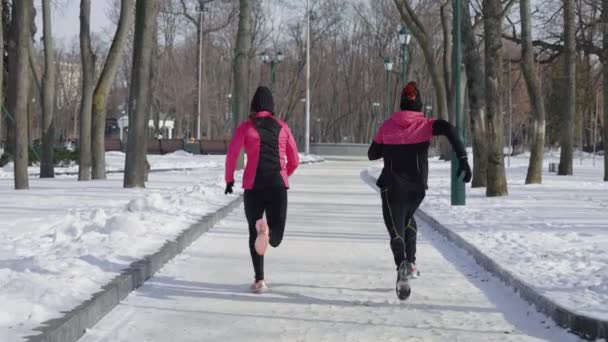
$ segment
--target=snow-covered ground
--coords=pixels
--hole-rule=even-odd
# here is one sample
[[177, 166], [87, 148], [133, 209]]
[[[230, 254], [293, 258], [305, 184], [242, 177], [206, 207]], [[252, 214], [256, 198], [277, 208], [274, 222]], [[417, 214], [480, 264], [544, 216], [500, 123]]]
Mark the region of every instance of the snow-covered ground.
[[[224, 156], [200, 156], [181, 151], [163, 156], [148, 155], [152, 170], [183, 169], [179, 171], [152, 173], [146, 190], [126, 190], [122, 188], [122, 174], [108, 174], [108, 181], [77, 182], [74, 176], [59, 176], [54, 179], [41, 180], [31, 176], [29, 191], [14, 191], [12, 164], [0, 170], [0, 304], [0, 341], [17, 341], [19, 337], [28, 335], [40, 323], [55, 317], [79, 304], [134, 261], [159, 249], [165, 241], [174, 237], [207, 214], [226, 204], [231, 198], [224, 195]], [[106, 155], [107, 170], [123, 170], [125, 153], [109, 151]], [[319, 161], [321, 157], [300, 155], [304, 162]], [[57, 172], [77, 172], [77, 167], [56, 168]], [[31, 167], [30, 174], [36, 174], [39, 168]]]
[[608, 320], [608, 183], [603, 182], [603, 160], [598, 156], [594, 168], [591, 155], [585, 154], [582, 166], [577, 152], [575, 156], [574, 176], [567, 177], [548, 172], [548, 162], [559, 162], [559, 153], [547, 153], [542, 185], [524, 185], [529, 156], [523, 155], [511, 159], [511, 166], [508, 170], [509, 197], [485, 198], [485, 189], [467, 189], [467, 204], [463, 207], [450, 207], [450, 192], [449, 163], [433, 160], [430, 164], [429, 190], [421, 208], [444, 225], [459, 234], [507, 269], [542, 293], [576, 312]]
[[[152, 170], [187, 169], [205, 168], [209, 165], [209, 161], [201, 165], [201, 155], [194, 155], [184, 151], [176, 151], [176, 152], [164, 155], [148, 155], [148, 160]], [[125, 160], [125, 153], [121, 152], [106, 152], [106, 170], [115, 172], [124, 170]], [[300, 158], [301, 162], [314, 163], [324, 161], [323, 157], [310, 154], [309, 155], [301, 153]], [[0, 169], [0, 179], [7, 178], [13, 178], [13, 163], [10, 163]], [[75, 164], [68, 167], [56, 167], [55, 172], [59, 174], [64, 173], [78, 173], [78, 166]], [[39, 174], [39, 166], [33, 166], [28, 169], [30, 175], [35, 176]], [[223, 163], [223, 157], [213, 157], [208, 159], [216, 163]]]
[[[77, 182], [73, 176], [61, 176], [51, 180], [31, 179], [29, 191], [14, 191], [12, 179], [0, 179], [0, 291], [0, 341], [17, 341], [42, 322], [60, 315], [60, 311], [68, 310], [82, 302], [136, 259], [155, 251], [170, 239], [208, 213], [227, 203], [231, 199], [223, 194], [223, 156], [196, 156], [176, 154], [157, 158], [152, 164], [152, 168], [173, 167], [197, 167], [192, 171], [152, 173], [146, 190], [122, 190], [122, 174], [110, 175], [108, 181]], [[125, 156], [109, 153], [108, 160], [111, 168]]]
[[408, 301], [399, 303], [394, 290], [396, 274], [387, 232], [382, 219], [380, 197], [359, 179], [359, 173], [369, 162], [331, 161], [317, 166], [304, 166], [292, 180], [289, 196], [289, 209], [284, 241], [278, 248], [269, 250], [265, 259], [265, 276], [271, 291], [261, 295], [250, 294], [248, 287], [254, 277], [247, 242], [247, 227], [242, 208], [237, 209], [226, 219], [200, 238], [118, 306], [83, 337], [80, 342], [176, 341], [182, 342], [299, 341], [361, 342], [383, 341], [579, 341], [577, 337], [558, 327], [522, 300], [510, 289], [482, 270], [470, 257], [421, 223], [418, 251], [422, 276], [412, 282], [413, 292]]
[[[186, 169], [193, 168], [206, 168], [211, 160], [215, 164], [222, 164], [224, 159], [217, 157], [208, 158], [202, 166], [201, 163], [202, 160], [200, 155], [195, 155], [182, 151], [177, 151], [173, 153], [164, 155], [148, 155], [148, 160], [152, 169], [157, 170], [162, 170], [180, 168]], [[106, 152], [106, 171], [119, 171], [124, 170], [125, 162], [125, 153], [121, 152]], [[0, 169], [0, 178], [13, 178], [13, 163], [10, 163]], [[74, 164], [68, 167], [55, 167], [55, 173], [78, 173], [78, 166]], [[32, 166], [28, 168], [29, 174], [33, 176], [38, 175], [40, 170], [39, 166]]]

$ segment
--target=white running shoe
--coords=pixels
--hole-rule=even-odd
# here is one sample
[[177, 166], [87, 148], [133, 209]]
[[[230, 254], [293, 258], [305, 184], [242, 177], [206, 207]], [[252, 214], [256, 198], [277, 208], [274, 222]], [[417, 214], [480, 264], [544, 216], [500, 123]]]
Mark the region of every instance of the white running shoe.
[[267, 291], [268, 289], [268, 288], [264, 280], [259, 280], [261, 281], [254, 282], [251, 286], [250, 288], [253, 293], [260, 294]]

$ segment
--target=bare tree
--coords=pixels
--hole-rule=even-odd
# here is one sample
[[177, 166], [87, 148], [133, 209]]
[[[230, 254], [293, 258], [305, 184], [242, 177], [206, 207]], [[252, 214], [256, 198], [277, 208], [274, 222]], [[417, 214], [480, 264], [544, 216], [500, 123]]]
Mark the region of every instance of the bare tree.
[[117, 29], [115, 34], [98, 82], [93, 94], [92, 109], [92, 175], [93, 179], [106, 179], [105, 166], [105, 129], [107, 113], [107, 101], [109, 92], [121, 62], [121, 55], [127, 40], [128, 34], [133, 22], [134, 0], [121, 0], [121, 6]]
[[533, 137], [532, 141], [531, 152], [526, 180], [526, 184], [538, 184], [542, 183], [542, 171], [544, 151], [545, 135], [545, 110], [542, 96], [538, 82], [537, 75], [535, 71], [534, 54], [531, 29], [532, 25], [530, 0], [520, 0], [521, 40], [522, 38], [522, 58], [521, 65], [526, 83], [533, 114], [535, 120]]
[[31, 20], [33, 5], [32, 0], [23, 0], [21, 1], [13, 1], [13, 10], [10, 28], [9, 53], [9, 82], [12, 86], [8, 87], [8, 111], [14, 115], [15, 120], [14, 165], [14, 177], [15, 189], [29, 189], [28, 170], [28, 153], [29, 149], [28, 132], [28, 97], [30, 84], [29, 55], [29, 48], [31, 36]]
[[5, 52], [4, 45], [4, 1], [0, 1], [0, 144], [2, 140], [3, 130], [3, 126], [5, 113], [4, 112], [4, 72], [5, 68], [4, 61]]
[[44, 75], [42, 81], [42, 151], [40, 169], [40, 178], [54, 178], [54, 154], [55, 132], [55, 122], [54, 113], [56, 105], [56, 76], [55, 53], [51, 21], [51, 5], [50, 0], [42, 0], [43, 22], [44, 65]]
[[240, 7], [239, 16], [237, 36], [236, 40], [233, 75], [234, 79], [234, 121], [235, 127], [245, 116], [249, 111], [249, 95], [248, 91], [249, 87], [249, 55], [251, 47], [251, 0], [239, 0]]
[[604, 107], [603, 105], [604, 115], [603, 139], [604, 151], [604, 181], [608, 182], [608, 104], [608, 83], [608, 0], [602, 0], [602, 11], [601, 15], [603, 36], [603, 63], [602, 67], [603, 81], [604, 84], [603, 89]]
[[402, 18], [416, 39], [420, 46], [424, 55], [425, 60], [434, 85], [436, 99], [438, 106], [438, 117], [442, 119], [448, 119], [448, 95], [446, 92], [446, 81], [441, 75], [435, 59], [435, 55], [431, 45], [432, 44], [432, 40], [423, 24], [415, 13], [408, 0], [394, 0], [395, 4], [399, 10]]
[[146, 169], [146, 139], [148, 115], [150, 107], [150, 79], [152, 55], [154, 46], [156, 21], [160, 7], [160, 0], [137, 0], [135, 16], [135, 36], [132, 73], [131, 95], [129, 107], [129, 126], [127, 152], [125, 165], [124, 182], [124, 188], [145, 187]]
[[80, 112], [79, 158], [79, 181], [87, 181], [91, 179], [91, 134], [92, 104], [95, 78], [95, 56], [92, 50], [90, 30], [90, 0], [81, 0], [80, 11], [80, 39], [82, 72], [82, 96]]
[[576, 28], [575, 17], [576, 19], [574, 0], [563, 0], [564, 12], [563, 10], [564, 20], [564, 69], [566, 74], [566, 78], [564, 88], [565, 89], [563, 114], [561, 124], [561, 137], [560, 141], [561, 149], [558, 175], [573, 175], [573, 151], [574, 129], [574, 119], [576, 107], [576, 51], [575, 32]]
[[503, 151], [504, 143], [504, 139], [501, 89], [502, 67], [503, 60], [502, 51], [502, 5], [500, 0], [483, 0], [485, 57], [486, 87], [486, 100], [488, 161], [487, 180], [486, 195], [490, 197], [497, 196], [504, 196], [508, 194], [507, 182], [505, 172]]
[[476, 39], [470, 11], [470, 0], [465, 0], [462, 2], [463, 8], [463, 38], [464, 52], [463, 57], [467, 79], [467, 90], [469, 105], [469, 116], [473, 142], [473, 172], [472, 187], [485, 187], [487, 183], [487, 165], [488, 163], [486, 141], [485, 114], [485, 97], [484, 76], [483, 71], [480, 67], [482, 60]]

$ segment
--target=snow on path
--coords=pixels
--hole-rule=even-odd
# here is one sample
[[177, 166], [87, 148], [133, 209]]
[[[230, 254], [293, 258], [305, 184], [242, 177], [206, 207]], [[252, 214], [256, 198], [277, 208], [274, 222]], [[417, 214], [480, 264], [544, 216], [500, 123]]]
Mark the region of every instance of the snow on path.
[[262, 295], [249, 294], [248, 288], [253, 276], [247, 244], [247, 231], [242, 209], [237, 210], [192, 245], [116, 308], [82, 338], [80, 342], [159, 341], [475, 341], [575, 341], [579, 339], [556, 326], [475, 264], [470, 257], [421, 224], [418, 256], [422, 277], [414, 281], [412, 297], [406, 302], [400, 304], [394, 292], [395, 271], [381, 214], [379, 196], [359, 179], [360, 170], [370, 164], [359, 162], [328, 162], [319, 166], [304, 166], [292, 182], [285, 240], [279, 248], [270, 250], [266, 258], [266, 275], [271, 291]]

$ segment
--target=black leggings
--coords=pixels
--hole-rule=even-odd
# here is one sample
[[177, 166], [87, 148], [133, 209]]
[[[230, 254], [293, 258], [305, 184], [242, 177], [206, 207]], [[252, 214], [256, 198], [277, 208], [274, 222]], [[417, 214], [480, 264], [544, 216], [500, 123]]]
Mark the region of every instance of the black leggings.
[[391, 239], [390, 244], [394, 256], [394, 260], [397, 267], [405, 260], [414, 263], [416, 260], [416, 245], [417, 225], [413, 215], [425, 197], [425, 190], [401, 190], [397, 187], [386, 187], [381, 190], [383, 217]]
[[245, 214], [248, 222], [249, 230], [249, 247], [255, 274], [255, 281], [264, 280], [264, 257], [257, 254], [254, 247], [257, 236], [256, 223], [266, 212], [266, 218], [269, 228], [269, 242], [272, 247], [278, 247], [282, 241], [285, 227], [287, 210], [287, 189], [284, 187], [272, 187], [258, 190], [246, 190], [244, 194], [244, 200]]

